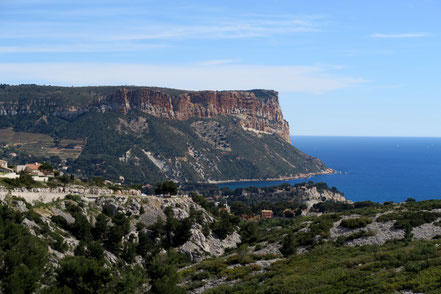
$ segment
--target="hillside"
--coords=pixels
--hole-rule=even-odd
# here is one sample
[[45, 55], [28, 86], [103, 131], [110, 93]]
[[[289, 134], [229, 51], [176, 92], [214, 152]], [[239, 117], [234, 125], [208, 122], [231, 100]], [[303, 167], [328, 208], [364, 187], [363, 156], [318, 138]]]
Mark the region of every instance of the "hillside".
[[[93, 186], [93, 181], [82, 183], [78, 180], [67, 184], [59, 177], [52, 181], [51, 188], [45, 186], [37, 187], [23, 186], [15, 187], [7, 180], [0, 188], [0, 258], [2, 262], [0, 268], [0, 292], [5, 293], [104, 293], [144, 293], [150, 291], [154, 293], [183, 293], [187, 288], [176, 285], [181, 279], [176, 269], [199, 263], [205, 259], [222, 256], [229, 250], [233, 250], [248, 237], [250, 224], [236, 216], [228, 213], [218, 205], [208, 201], [198, 194], [164, 197], [152, 196], [141, 196], [140, 191], [124, 187], [114, 190], [106, 186]], [[310, 200], [302, 196], [299, 201]]]
[[[266, 90], [236, 91], [188, 91], [158, 88], [120, 87], [58, 87], [27, 85], [16, 86], [0, 85], [0, 131], [8, 135], [0, 139], [4, 147], [1, 156], [13, 165], [31, 160], [48, 161], [55, 165], [64, 159], [69, 172], [85, 176], [101, 176], [115, 180], [136, 183], [153, 182], [166, 179], [187, 182], [203, 182], [248, 179], [261, 179], [304, 176], [312, 174], [332, 172], [319, 160], [305, 154], [290, 144], [288, 123], [284, 119], [279, 105], [277, 92]], [[25, 138], [21, 143], [17, 138]]]
[[[292, 202], [275, 202], [287, 208], [311, 201], [315, 202], [307, 211], [305, 216], [290, 215], [273, 219], [252, 219], [239, 218], [242, 208], [253, 210], [253, 203], [245, 204], [241, 207], [231, 204], [231, 215], [199, 195], [164, 197], [136, 195], [137, 191], [122, 190], [117, 193], [101, 187], [78, 187], [70, 186], [54, 191], [60, 195], [47, 203], [35, 200], [31, 203], [14, 195], [32, 191], [0, 188], [0, 255], [2, 260], [0, 286], [2, 293], [237, 293], [435, 293], [440, 289], [441, 239], [441, 200], [415, 202], [412, 198], [403, 203], [348, 202], [337, 192], [322, 185], [309, 183], [298, 186], [278, 186], [267, 192], [265, 199], [277, 199], [282, 189], [293, 188]], [[319, 190], [323, 197], [320, 202], [316, 195]], [[333, 201], [336, 197], [343, 201]]]
[[[171, 198], [167, 199], [152, 197], [142, 199], [136, 196], [126, 197], [100, 197], [92, 201], [77, 195], [70, 195], [46, 204], [37, 201], [33, 206], [23, 199], [12, 196], [2, 197], [0, 208], [0, 252], [5, 265], [0, 270], [0, 287], [3, 293], [32, 293], [37, 292], [50, 293], [112, 293], [145, 293], [150, 290], [156, 293], [167, 293], [160, 289], [168, 289], [169, 293], [183, 293], [176, 285], [177, 276], [176, 267], [189, 264], [191, 260], [187, 256], [199, 257], [201, 252], [208, 255], [221, 255], [226, 248], [236, 246], [240, 241], [240, 236], [233, 231], [221, 239], [214, 234], [217, 220], [198, 204], [188, 197]], [[212, 223], [213, 233], [209, 230]]]
[[320, 216], [297, 217], [293, 219], [265, 220], [258, 223], [252, 236], [247, 238], [242, 246], [226, 255], [204, 261], [180, 271], [182, 276], [181, 285], [189, 289], [190, 293], [363, 293], [438, 293], [441, 286], [440, 275], [441, 253], [440, 200], [412, 202], [396, 204], [355, 203], [354, 206], [332, 212], [337, 206]]

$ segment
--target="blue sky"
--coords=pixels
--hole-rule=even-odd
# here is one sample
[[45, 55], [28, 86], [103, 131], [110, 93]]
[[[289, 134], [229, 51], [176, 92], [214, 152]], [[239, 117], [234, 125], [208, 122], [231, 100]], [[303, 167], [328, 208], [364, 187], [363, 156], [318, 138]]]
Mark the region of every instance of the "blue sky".
[[348, 1], [281, 1], [273, 0], [209, 1], [129, 1], [79, 0], [75, 1], [45, 0], [0, 0], [0, 83], [18, 84], [27, 83], [58, 85], [117, 85], [122, 84], [171, 87], [189, 89], [238, 89], [267, 88], [279, 91], [284, 116], [289, 121], [292, 135], [406, 136], [441, 136], [441, 1], [418, 0]]

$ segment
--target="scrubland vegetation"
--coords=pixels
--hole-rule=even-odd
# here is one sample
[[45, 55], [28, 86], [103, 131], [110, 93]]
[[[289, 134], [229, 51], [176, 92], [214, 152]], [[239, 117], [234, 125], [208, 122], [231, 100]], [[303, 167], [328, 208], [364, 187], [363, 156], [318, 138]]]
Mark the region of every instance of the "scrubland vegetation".
[[[416, 241], [413, 229], [425, 224], [439, 226], [441, 216], [436, 209], [441, 209], [441, 201], [433, 200], [419, 202], [385, 203], [362, 202], [343, 206], [339, 203], [328, 202], [318, 205], [326, 212], [321, 215], [298, 216], [248, 221], [220, 209], [201, 195], [194, 193], [191, 200], [205, 210], [214, 220], [210, 223], [204, 223], [204, 213], [190, 208], [188, 217], [177, 218], [170, 206], [164, 209], [165, 219], [158, 218], [154, 224], [147, 227], [138, 221], [145, 212], [143, 206], [137, 214], [115, 211], [106, 206], [100, 210], [77, 195], [69, 195], [52, 203], [27, 204], [21, 199], [9, 196], [0, 204], [0, 254], [2, 262], [0, 269], [0, 287], [4, 293], [201, 293], [398, 293], [405, 290], [435, 294], [441, 286], [441, 235]], [[218, 257], [207, 255], [199, 260], [192, 260], [177, 249], [192, 237], [192, 229], [197, 224], [204, 224], [201, 230], [204, 235], [214, 234], [221, 240], [236, 231], [241, 235], [241, 244]], [[402, 239], [391, 239], [380, 245], [366, 243], [360, 246], [348, 246], [350, 241], [370, 238], [376, 234], [372, 229], [372, 225], [392, 223], [392, 230], [404, 230]], [[53, 214], [54, 207], [71, 216], [71, 221], [63, 213]], [[156, 188], [175, 188], [169, 183]], [[335, 236], [336, 229], [347, 233]], [[148, 197], [141, 201], [148, 207]]]

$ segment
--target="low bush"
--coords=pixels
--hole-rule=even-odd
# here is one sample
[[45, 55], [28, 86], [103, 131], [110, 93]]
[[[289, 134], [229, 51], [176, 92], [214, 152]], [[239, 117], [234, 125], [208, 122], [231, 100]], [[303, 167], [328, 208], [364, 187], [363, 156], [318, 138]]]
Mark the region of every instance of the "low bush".
[[340, 224], [340, 226], [345, 228], [352, 229], [361, 228], [365, 227], [369, 224], [372, 223], [371, 219], [364, 217], [360, 217], [362, 218], [355, 218], [343, 219]]
[[77, 202], [81, 202], [81, 197], [82, 196], [73, 194], [69, 194], [65, 196], [65, 199], [71, 200]]
[[226, 276], [226, 279], [229, 281], [240, 279], [242, 279], [249, 273], [261, 270], [261, 266], [257, 265], [249, 265], [245, 266], [237, 267], [227, 269], [221, 272], [221, 276]]
[[208, 279], [210, 275], [209, 272], [203, 271], [201, 271], [197, 273], [192, 276], [192, 280], [196, 281], [200, 281], [206, 279]]
[[213, 274], [217, 274], [227, 268], [227, 264], [222, 260], [216, 259], [212, 260], [207, 260], [199, 264], [197, 267], [198, 270], [204, 270], [209, 272]]
[[243, 255], [241, 254], [237, 254], [230, 256], [226, 261], [229, 265], [236, 264], [242, 264], [242, 265], [251, 263], [255, 261], [254, 256], [247, 254]]

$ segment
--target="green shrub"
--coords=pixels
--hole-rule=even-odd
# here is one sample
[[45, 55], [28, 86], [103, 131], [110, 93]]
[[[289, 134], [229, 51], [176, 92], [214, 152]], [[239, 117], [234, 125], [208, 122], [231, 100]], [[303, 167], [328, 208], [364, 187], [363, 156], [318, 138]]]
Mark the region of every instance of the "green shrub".
[[365, 227], [372, 222], [371, 219], [363, 217], [359, 218], [355, 218], [343, 219], [340, 224], [340, 226], [345, 228], [352, 229], [361, 228]]
[[179, 277], [176, 268], [178, 260], [176, 255], [172, 251], [168, 251], [167, 254], [157, 254], [147, 266], [147, 271], [151, 280], [152, 287], [151, 291], [154, 293], [163, 294], [168, 294], [183, 293], [183, 289], [176, 285], [179, 279]]
[[242, 243], [252, 243], [256, 241], [258, 239], [259, 235], [258, 227], [257, 223], [253, 222], [245, 222], [240, 228], [240, 232], [242, 239]]
[[249, 273], [261, 270], [261, 266], [257, 265], [246, 265], [248, 266], [243, 266], [226, 269], [219, 274], [222, 276], [226, 276], [226, 279], [229, 281], [240, 279], [242, 279]]
[[53, 249], [63, 253], [68, 249], [68, 246], [66, 242], [64, 242], [64, 238], [60, 235], [56, 233], [52, 232], [50, 235], [54, 240], [50, 245]]
[[219, 259], [214, 259], [212, 260], [206, 260], [199, 264], [197, 267], [198, 270], [204, 270], [209, 272], [213, 274], [217, 274], [219, 273], [226, 268], [227, 268], [227, 264], [223, 260]]
[[228, 235], [234, 232], [234, 226], [237, 221], [237, 218], [233, 216], [228, 215], [227, 213], [223, 213], [220, 219], [212, 223], [212, 227], [211, 228], [214, 233], [220, 238], [223, 239]]
[[[201, 280], [197, 280], [193, 281], [187, 285], [185, 286], [185, 290], [189, 291], [199, 288], [205, 285], [205, 283]], [[190, 293], [192, 292], [188, 292]]]
[[73, 194], [69, 194], [65, 196], [65, 199], [71, 200], [77, 202], [81, 202], [81, 197], [82, 196]]
[[27, 228], [22, 224], [23, 214], [15, 211], [8, 207], [2, 205], [0, 208], [0, 252], [2, 265], [0, 271], [0, 292], [5, 293], [33, 293], [37, 290], [38, 283], [45, 271], [45, 266], [48, 261], [47, 244], [31, 234]]
[[172, 181], [165, 181], [161, 183], [156, 183], [155, 189], [155, 193], [158, 194], [165, 194], [176, 195], [177, 193], [177, 184]]
[[[296, 253], [296, 241], [292, 232], [289, 232], [285, 237], [282, 242], [282, 246], [280, 249], [281, 253], [285, 256], [288, 256]], [[310, 243], [310, 241], [304, 242], [303, 240], [298, 242], [302, 244], [300, 245], [303, 245], [303, 243]]]
[[441, 200], [424, 200], [426, 201], [412, 202], [406, 202], [405, 205], [406, 208], [414, 210], [427, 210], [440, 209], [441, 207]]
[[111, 279], [111, 273], [109, 269], [104, 267], [96, 261], [92, 259], [88, 259], [83, 256], [70, 256], [63, 259], [57, 272], [57, 286], [61, 289], [66, 288], [70, 289], [74, 293], [96, 293], [104, 288]]
[[235, 264], [241, 264], [243, 265], [251, 263], [255, 261], [255, 259], [253, 255], [248, 254], [245, 252], [241, 253], [240, 251], [239, 253], [231, 256], [227, 258], [226, 262], [230, 265]]
[[209, 272], [203, 271], [199, 271], [201, 272], [198, 272], [192, 276], [192, 280], [196, 281], [199, 280], [203, 280], [209, 278], [210, 275]]
[[412, 262], [408, 262], [405, 266], [405, 270], [409, 272], [416, 273], [418, 273], [423, 270], [427, 268], [428, 267], [428, 263], [423, 261], [418, 261], [420, 262], [414, 261], [410, 261]]
[[397, 213], [387, 213], [382, 215], [381, 215], [375, 220], [378, 222], [386, 222], [396, 220], [400, 218], [401, 214]]

